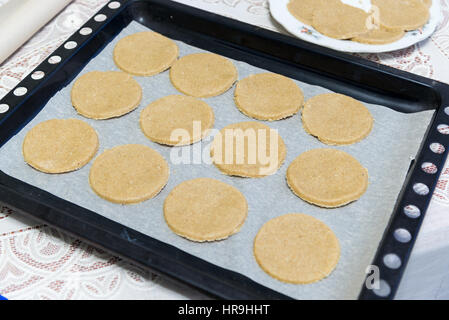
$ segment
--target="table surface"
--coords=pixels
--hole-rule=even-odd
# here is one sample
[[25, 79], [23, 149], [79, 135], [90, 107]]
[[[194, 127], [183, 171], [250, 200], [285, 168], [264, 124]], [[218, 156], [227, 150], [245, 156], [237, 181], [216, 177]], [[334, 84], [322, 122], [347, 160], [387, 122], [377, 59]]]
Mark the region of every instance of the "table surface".
[[[121, 259], [13, 211], [0, 203], [0, 294], [10, 299], [208, 299], [205, 295], [190, 287], [186, 287], [136, 267]], [[441, 175], [396, 297], [398, 299], [449, 299], [449, 294], [449, 221], [449, 160]], [[7, 93], [108, 1], [104, 0], [75, 0], [0, 66], [0, 99]], [[394, 52], [377, 54], [361, 54], [364, 58], [441, 81], [449, 83], [449, 0], [441, 0], [444, 18], [439, 28], [431, 38], [408, 48]], [[278, 32], [288, 33], [270, 17], [267, 0], [175, 0], [180, 2]], [[0, 0], [0, 6], [8, 1]]]

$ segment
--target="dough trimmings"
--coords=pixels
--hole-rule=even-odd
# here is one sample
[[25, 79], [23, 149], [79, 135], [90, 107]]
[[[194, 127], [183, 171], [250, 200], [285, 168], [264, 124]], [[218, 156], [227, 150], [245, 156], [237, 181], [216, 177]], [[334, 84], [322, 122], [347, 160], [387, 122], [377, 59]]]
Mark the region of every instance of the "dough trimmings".
[[295, 18], [304, 23], [308, 25], [312, 26], [313, 20], [313, 13], [315, 9], [320, 0], [290, 0], [290, 1], [287, 6], [287, 7], [289, 11]]
[[305, 152], [298, 156], [288, 167], [286, 176], [288, 185], [295, 195], [308, 202], [321, 207], [329, 208], [333, 208], [342, 206], [359, 199], [365, 192], [368, 186], [368, 171], [353, 157], [347, 153], [336, 149], [314, 149]]
[[378, 18], [380, 25], [386, 28], [395, 30], [400, 29], [407, 31], [417, 29], [423, 26], [429, 19], [429, 8], [420, 0], [371, 0], [372, 5], [378, 13]]
[[142, 98], [142, 90], [139, 84], [129, 74], [118, 71], [108, 71], [104, 72], [98, 71], [93, 71], [80, 76], [75, 82], [71, 91], [71, 96], [72, 104], [78, 113], [88, 118], [97, 119], [107, 119], [121, 116], [137, 108]]
[[312, 26], [319, 32], [326, 36], [337, 39], [348, 39], [367, 32], [368, 33], [372, 18], [371, 13], [368, 13], [363, 10], [343, 3], [339, 0], [328, 0], [319, 2], [313, 12], [313, 19]]
[[257, 262], [262, 269], [271, 276], [281, 281], [296, 284], [306, 284], [318, 281], [328, 276], [335, 268], [338, 262], [340, 255], [340, 248], [338, 239], [330, 228], [323, 222], [309, 215], [298, 213], [289, 213], [270, 220], [263, 225], [256, 236], [254, 242], [254, 255]]
[[140, 119], [140, 126], [144, 134], [151, 140], [158, 143], [168, 145], [182, 145], [191, 144], [200, 140], [208, 134], [214, 123], [214, 114], [212, 108], [205, 102], [196, 98], [182, 95], [170, 95], [157, 100], [151, 103], [141, 112]]
[[345, 95], [334, 93], [321, 94], [311, 98], [306, 102], [302, 111], [302, 121], [305, 131], [314, 136], [324, 143], [331, 145], [345, 145], [354, 143], [360, 141], [369, 135], [372, 129], [374, 120], [370, 112], [361, 102]]
[[386, 44], [394, 42], [402, 38], [405, 34], [404, 30], [400, 29], [387, 29], [384, 27], [377, 27], [365, 33], [357, 36], [351, 39], [351, 40], [362, 43], [371, 44]]
[[236, 86], [235, 93], [235, 101], [236, 105], [241, 112], [250, 117], [260, 120], [270, 120], [268, 121], [279, 120], [291, 116], [298, 112], [304, 101], [304, 96], [302, 90], [297, 86], [293, 80], [278, 74], [270, 73], [262, 73], [249, 76], [239, 81]]
[[144, 145], [132, 144], [119, 146], [106, 150], [95, 159], [90, 170], [89, 181], [91, 187], [97, 195], [111, 202], [122, 204], [138, 203], [147, 200], [156, 196], [167, 183], [169, 175], [169, 168], [167, 163], [163, 157], [156, 151]]
[[400, 39], [405, 35], [405, 31], [415, 30], [420, 28], [426, 24], [430, 17], [429, 9], [432, 4], [432, 0], [371, 0], [371, 9], [367, 12], [357, 7], [345, 3], [340, 0], [290, 0], [287, 5], [288, 11], [298, 20], [307, 25], [311, 26], [324, 35], [336, 39], [349, 39], [353, 41], [368, 44], [379, 45], [391, 43]]
[[138, 76], [149, 76], [157, 74], [169, 68], [177, 59], [179, 52], [178, 47], [174, 41], [155, 32], [150, 31], [146, 31], [133, 34], [125, 37], [118, 41], [113, 52], [113, 58], [116, 65], [125, 72]]
[[98, 150], [99, 143], [96, 131], [88, 124], [82, 120], [74, 119], [52, 119], [40, 123], [33, 127], [25, 136], [22, 147], [22, 151], [25, 161], [34, 168], [42, 172], [49, 173], [63, 173], [73, 171], [82, 167], [90, 161]]
[[247, 215], [248, 208], [246, 199], [240, 191], [234, 187], [220, 181], [209, 178], [198, 178], [191, 180], [185, 181], [175, 187], [169, 194], [165, 200], [164, 205], [164, 216], [167, 223], [171, 230], [177, 234], [190, 240], [199, 242], [221, 240], [226, 238], [238, 232], [244, 223]]
[[174, 87], [181, 92], [187, 95], [205, 98], [219, 95], [230, 89], [237, 79], [238, 73], [236, 68], [230, 60], [216, 54], [210, 53], [198, 53], [185, 56], [176, 61], [170, 70], [170, 79]]
[[277, 131], [264, 124], [253, 121], [248, 121], [229, 125], [225, 127], [216, 134], [211, 146], [211, 157], [214, 164], [219, 170], [225, 174], [235, 176], [256, 178], [274, 174], [285, 160], [286, 154], [286, 146]]

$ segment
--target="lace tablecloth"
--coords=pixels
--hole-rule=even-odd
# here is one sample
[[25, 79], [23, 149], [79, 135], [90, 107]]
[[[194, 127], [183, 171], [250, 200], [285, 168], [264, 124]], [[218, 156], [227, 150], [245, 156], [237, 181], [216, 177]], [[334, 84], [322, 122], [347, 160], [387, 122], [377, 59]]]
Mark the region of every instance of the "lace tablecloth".
[[[0, 294], [10, 299], [162, 299], [207, 298], [194, 289], [174, 284], [168, 280], [137, 268], [129, 263], [66, 235], [59, 231], [36, 222], [13, 211], [0, 203]], [[396, 298], [449, 298], [449, 231], [449, 162], [444, 168]], [[104, 0], [75, 0], [12, 56], [0, 66], [0, 99], [108, 1]], [[436, 33], [429, 39], [409, 48], [389, 53], [361, 55], [366, 58], [427, 77], [449, 83], [449, 0], [441, 0], [445, 18]], [[267, 0], [176, 0], [181, 2], [279, 32], [287, 32], [270, 17]], [[0, 5], [9, 1], [0, 0]]]

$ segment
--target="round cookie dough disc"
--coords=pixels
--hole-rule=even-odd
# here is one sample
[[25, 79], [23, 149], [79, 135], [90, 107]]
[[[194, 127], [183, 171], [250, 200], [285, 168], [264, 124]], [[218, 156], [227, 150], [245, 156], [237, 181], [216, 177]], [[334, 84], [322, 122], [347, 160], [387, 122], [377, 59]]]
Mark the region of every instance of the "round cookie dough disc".
[[329, 93], [315, 96], [306, 102], [302, 111], [302, 120], [304, 128], [308, 133], [316, 137], [324, 143], [331, 145], [345, 145], [357, 142], [365, 138], [372, 131], [373, 119], [368, 109], [360, 102], [350, 97], [341, 94]]
[[287, 7], [289, 11], [295, 18], [304, 23], [311, 26], [313, 21], [313, 13], [317, 5], [320, 0], [290, 0], [290, 1], [287, 6]]
[[196, 97], [210, 97], [220, 95], [229, 89], [237, 79], [237, 70], [231, 61], [221, 56], [210, 53], [198, 53], [185, 56], [176, 61], [170, 70], [170, 78], [173, 85], [176, 89], [185, 94]]
[[89, 176], [89, 182], [92, 189], [101, 197], [109, 201], [122, 204], [137, 203], [151, 198], [158, 194], [162, 188], [166, 185], [169, 175], [169, 168], [167, 163], [161, 155], [156, 151], [144, 145], [132, 144], [128, 144], [115, 147], [104, 152], [95, 159], [91, 168]]
[[[205, 102], [196, 98], [180, 95], [170, 95], [157, 100], [148, 105], [141, 113], [140, 118], [140, 125], [143, 132], [149, 139], [158, 143], [169, 145], [184, 145], [193, 143], [200, 140], [206, 136], [213, 125], [214, 121], [214, 114], [212, 108]], [[180, 136], [178, 133], [185, 133]], [[176, 130], [180, 130], [177, 134]]]
[[351, 40], [362, 43], [371, 44], [386, 44], [394, 42], [400, 39], [404, 36], [405, 32], [401, 29], [393, 30], [395, 29], [387, 29], [383, 27], [378, 27], [380, 28], [373, 29], [366, 33], [357, 36], [351, 39]]
[[238, 232], [246, 219], [248, 208], [246, 199], [240, 191], [233, 187], [227, 184], [217, 180], [209, 178], [198, 178], [191, 180], [185, 181], [174, 188], [166, 198], [164, 204], [164, 217], [169, 227], [177, 234], [188, 239], [199, 242], [219, 240], [224, 239]]
[[333, 208], [342, 206], [358, 199], [365, 193], [368, 185], [368, 172], [355, 158], [345, 152], [335, 149], [314, 149], [303, 153], [296, 158], [290, 165], [287, 170], [287, 182], [292, 191], [303, 200], [321, 207]]
[[369, 22], [371, 18], [370, 14], [358, 8], [344, 4], [339, 0], [327, 0], [319, 3], [313, 12], [312, 26], [319, 32], [326, 36], [337, 39], [348, 39], [367, 32], [369, 31], [368, 27], [370, 24]]
[[77, 170], [89, 162], [98, 150], [99, 143], [97, 134], [93, 128], [85, 122], [77, 119], [52, 119], [40, 123], [33, 127], [26, 135], [23, 142], [22, 150], [25, 161], [34, 168], [45, 173], [62, 173]]
[[297, 113], [304, 101], [304, 97], [301, 89], [291, 79], [274, 73], [263, 73], [250, 76], [239, 81], [236, 86], [235, 93], [235, 102], [239, 110], [250, 117], [261, 120], [279, 120]]
[[88, 118], [97, 119], [106, 119], [121, 116], [135, 109], [140, 103], [142, 96], [142, 90], [140, 86], [130, 75], [123, 72], [115, 71], [108, 71], [104, 72], [98, 71], [92, 71], [83, 75], [76, 80], [72, 88], [71, 95], [72, 104], [78, 113]]
[[254, 240], [254, 253], [256, 260], [262, 269], [271, 276], [281, 281], [296, 284], [305, 284], [318, 281], [326, 277], [333, 271], [337, 264], [340, 256], [340, 248], [338, 239], [330, 228], [325, 224], [319, 220], [309, 215], [297, 213], [292, 213], [280, 216], [270, 220], [262, 226]]
[[372, 5], [378, 7], [378, 18], [381, 25], [389, 29], [402, 29], [407, 31], [417, 29], [426, 24], [429, 19], [429, 8], [420, 0], [371, 0]]
[[157, 74], [169, 68], [177, 59], [179, 52], [178, 47], [174, 41], [155, 32], [149, 31], [133, 34], [121, 39], [116, 45], [113, 52], [114, 63], [122, 70], [128, 73], [139, 76], [149, 76]]
[[274, 174], [284, 161], [286, 156], [286, 146], [277, 131], [259, 122], [252, 121], [233, 124], [224, 127], [214, 138], [211, 148], [211, 157], [213, 162], [224, 174], [245, 177], [263, 177], [269, 175]]

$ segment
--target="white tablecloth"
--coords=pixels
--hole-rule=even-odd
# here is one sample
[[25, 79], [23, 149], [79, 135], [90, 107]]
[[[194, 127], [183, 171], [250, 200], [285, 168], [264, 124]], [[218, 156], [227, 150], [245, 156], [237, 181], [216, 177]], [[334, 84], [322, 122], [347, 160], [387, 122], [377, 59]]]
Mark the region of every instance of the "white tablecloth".
[[[194, 289], [171, 283], [169, 280], [141, 270], [122, 260], [51, 228], [31, 220], [0, 204], [0, 294], [10, 299], [163, 299], [206, 298]], [[425, 298], [430, 299], [449, 298], [449, 191], [449, 162], [442, 173], [396, 298]], [[64, 10], [0, 66], [0, 99], [108, 1], [102, 0], [76, 0]], [[441, 0], [444, 13], [444, 19], [438, 31], [429, 39], [407, 49], [383, 54], [363, 54], [366, 58], [427, 77], [449, 83], [449, 0]], [[279, 32], [286, 33], [269, 15], [267, 0], [177, 0], [177, 1]], [[0, 0], [0, 5], [9, 1]]]

